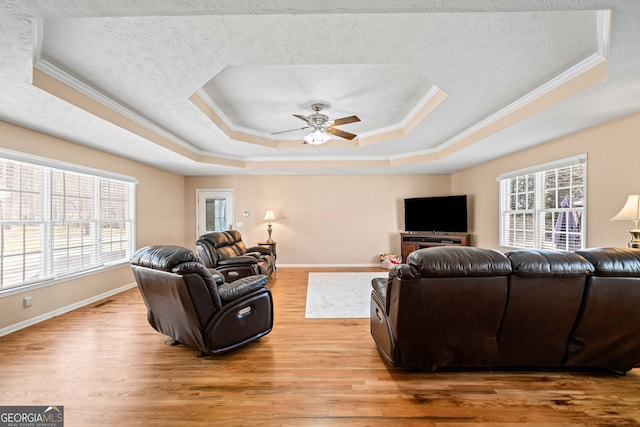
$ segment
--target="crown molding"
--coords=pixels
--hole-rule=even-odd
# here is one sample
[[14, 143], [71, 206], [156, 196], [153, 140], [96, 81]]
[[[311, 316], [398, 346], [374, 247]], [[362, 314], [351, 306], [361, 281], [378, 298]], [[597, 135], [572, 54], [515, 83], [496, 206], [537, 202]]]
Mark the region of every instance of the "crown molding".
[[[34, 34], [33, 67], [77, 91], [89, 97], [127, 118], [145, 127], [151, 131], [165, 138], [198, 155], [209, 155], [210, 153], [199, 149], [191, 144], [153, 122], [145, 118], [108, 95], [78, 78], [63, 70], [59, 67], [42, 57], [43, 18], [34, 18]], [[232, 156], [218, 156], [222, 158], [227, 158], [231, 160], [241, 160]]]
[[559, 88], [563, 85], [607, 62], [608, 58], [610, 31], [611, 10], [599, 10], [596, 15], [597, 21], [598, 51], [572, 67], [500, 110], [446, 141], [436, 147], [428, 149], [390, 156], [390, 160], [397, 160], [436, 154], [468, 138], [482, 130], [490, 126]]
[[[531, 112], [522, 118], [522, 113], [530, 106], [570, 82], [607, 63], [608, 59], [611, 24], [611, 10], [597, 10], [596, 14], [597, 24], [598, 51], [574, 66], [512, 103], [460, 133], [433, 148], [386, 156], [351, 156], [347, 157], [321, 156], [312, 158], [306, 157], [253, 157], [241, 158], [225, 155], [210, 157], [211, 153], [197, 148], [115, 100], [104, 93], [66, 72], [43, 58], [41, 54], [42, 44], [43, 18], [34, 19], [35, 35], [34, 40], [33, 67], [112, 110], [196, 155], [198, 161], [209, 163], [236, 161], [234, 167], [249, 167], [248, 163], [266, 168], [279, 163], [301, 163], [302, 168], [305, 163], [328, 162], [335, 162], [335, 167], [341, 167], [340, 163], [349, 162], [387, 163], [389, 167], [417, 163], [457, 151], [500, 130], [506, 126], [500, 122], [512, 116], [515, 122], [537, 113], [545, 108], [545, 105], [531, 108]], [[389, 133], [389, 137], [373, 143], [401, 136], [414, 118], [438, 95], [446, 95], [436, 86], [432, 86], [420, 101], [412, 109], [401, 123], [359, 135], [359, 140]], [[233, 125], [201, 87], [195, 93], [230, 130], [252, 137], [247, 142], [263, 139], [262, 146], [287, 147], [288, 140], [275, 140], [269, 135], [250, 129]], [[572, 95], [594, 83], [586, 82], [581, 86], [560, 96], [560, 100]]]

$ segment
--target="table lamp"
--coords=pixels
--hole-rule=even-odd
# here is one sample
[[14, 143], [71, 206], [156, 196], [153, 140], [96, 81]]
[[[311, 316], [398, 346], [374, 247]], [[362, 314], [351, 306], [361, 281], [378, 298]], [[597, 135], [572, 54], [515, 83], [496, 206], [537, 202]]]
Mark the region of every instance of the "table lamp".
[[267, 210], [265, 215], [263, 219], [269, 221], [268, 224], [268, 238], [267, 243], [273, 243], [273, 241], [271, 237], [272, 233], [272, 227], [271, 222], [272, 220], [276, 220], [276, 218], [271, 210]]
[[629, 195], [625, 204], [619, 212], [609, 220], [632, 220], [634, 223], [634, 229], [628, 231], [631, 236], [631, 240], [626, 244], [631, 248], [640, 248], [640, 231], [639, 227], [640, 215], [640, 195]]

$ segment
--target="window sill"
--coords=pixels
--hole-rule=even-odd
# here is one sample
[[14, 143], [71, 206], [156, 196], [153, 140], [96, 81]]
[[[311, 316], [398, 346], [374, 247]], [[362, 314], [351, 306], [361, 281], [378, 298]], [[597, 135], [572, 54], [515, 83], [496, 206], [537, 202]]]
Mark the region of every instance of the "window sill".
[[15, 287], [9, 288], [5, 290], [0, 290], [0, 298], [6, 297], [58, 284], [88, 276], [90, 276], [107, 271], [121, 268], [129, 265], [129, 262], [125, 261], [117, 263], [111, 263], [103, 266], [69, 275], [48, 279]]

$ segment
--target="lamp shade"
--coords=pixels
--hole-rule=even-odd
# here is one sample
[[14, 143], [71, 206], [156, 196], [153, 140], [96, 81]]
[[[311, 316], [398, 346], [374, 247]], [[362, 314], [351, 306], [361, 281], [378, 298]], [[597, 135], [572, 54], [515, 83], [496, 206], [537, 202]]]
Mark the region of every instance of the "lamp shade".
[[276, 218], [273, 213], [273, 211], [269, 210], [267, 210], [265, 215], [263, 219], [264, 220], [273, 221], [271, 220], [276, 220]]
[[640, 231], [639, 227], [640, 217], [640, 195], [629, 195], [625, 204], [622, 208], [611, 220], [632, 220], [634, 224], [634, 229], [628, 231], [631, 236], [631, 240], [627, 244], [628, 247], [633, 248], [640, 248]]
[[638, 221], [640, 218], [640, 195], [629, 195], [625, 204], [619, 212], [613, 217], [609, 220], [629, 220]]

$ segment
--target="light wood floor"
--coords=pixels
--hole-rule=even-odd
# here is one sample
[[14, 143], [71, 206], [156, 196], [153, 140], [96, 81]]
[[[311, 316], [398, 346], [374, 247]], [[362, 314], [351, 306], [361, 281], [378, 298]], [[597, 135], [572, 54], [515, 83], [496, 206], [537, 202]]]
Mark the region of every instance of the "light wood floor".
[[165, 337], [154, 331], [146, 322], [146, 310], [136, 288], [100, 302], [0, 338], [0, 405], [64, 405], [66, 426], [116, 425], [121, 426], [153, 425], [160, 426], [241, 426], [264, 425], [304, 426], [384, 426], [407, 425], [434, 426], [491, 425], [510, 426], [528, 423], [532, 425], [611, 426], [640, 425], [640, 369], [621, 377], [598, 374], [537, 372], [471, 372], [417, 373], [387, 367], [377, 353], [369, 331], [368, 319], [304, 319], [308, 269], [279, 268], [271, 285], [275, 307], [275, 324], [272, 333], [243, 349], [222, 357], [197, 358], [195, 349], [164, 345]]

